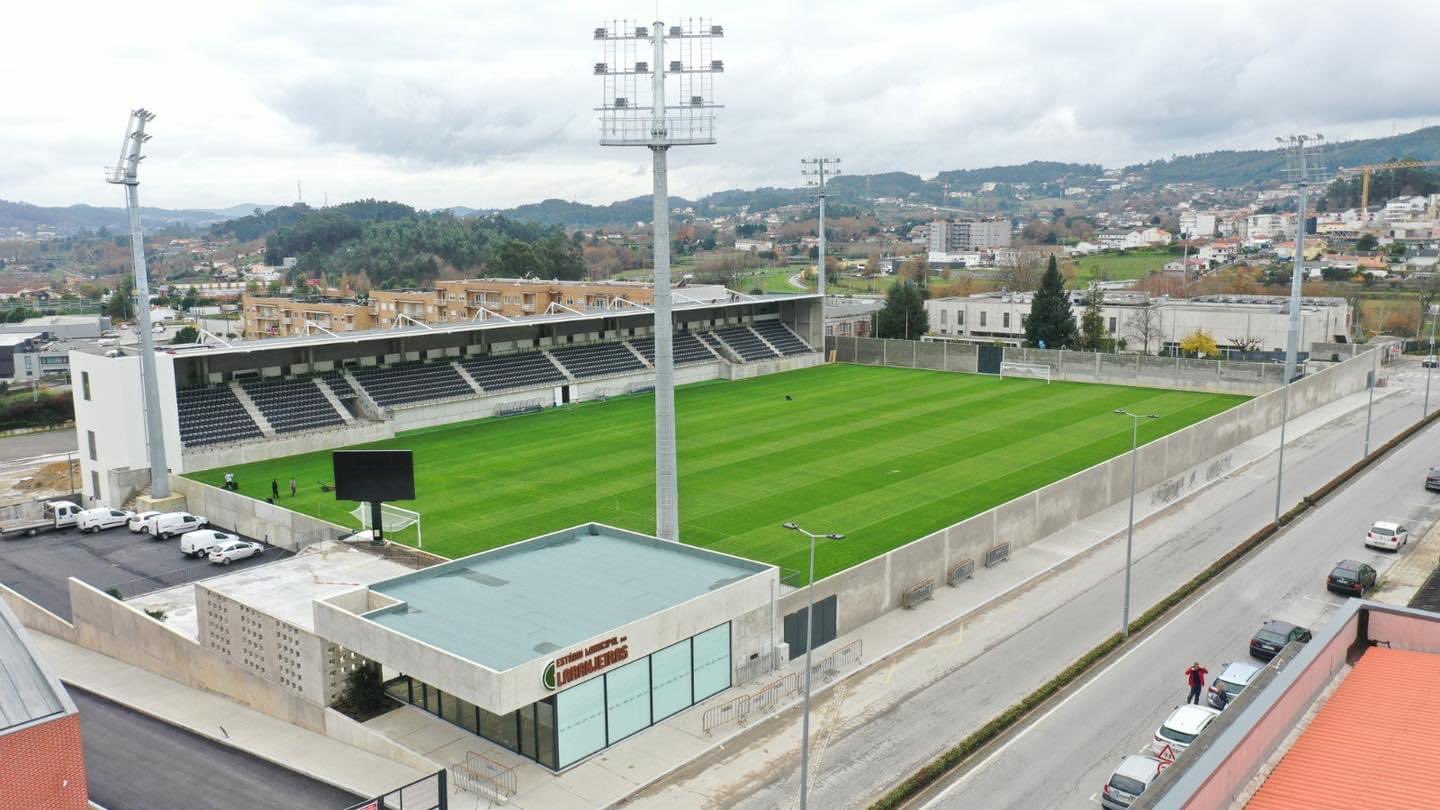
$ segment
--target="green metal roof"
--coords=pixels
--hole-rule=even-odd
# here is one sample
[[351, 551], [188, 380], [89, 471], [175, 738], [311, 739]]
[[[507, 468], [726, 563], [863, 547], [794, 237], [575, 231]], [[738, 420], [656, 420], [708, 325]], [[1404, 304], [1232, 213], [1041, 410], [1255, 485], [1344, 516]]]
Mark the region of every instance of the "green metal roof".
[[467, 557], [371, 585], [371, 589], [403, 603], [371, 611], [365, 617], [392, 630], [500, 672], [576, 644], [769, 569], [768, 565], [597, 524], [588, 524]]

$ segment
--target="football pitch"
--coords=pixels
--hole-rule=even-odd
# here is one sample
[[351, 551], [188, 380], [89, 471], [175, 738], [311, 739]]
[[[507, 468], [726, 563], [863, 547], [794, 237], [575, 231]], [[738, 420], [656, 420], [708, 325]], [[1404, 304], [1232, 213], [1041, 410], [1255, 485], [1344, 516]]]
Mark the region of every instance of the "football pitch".
[[[846, 534], [845, 540], [824, 542], [817, 551], [816, 578], [839, 571], [1130, 449], [1132, 420], [1113, 414], [1115, 408], [1162, 415], [1139, 426], [1142, 444], [1237, 405], [1244, 396], [990, 377], [970, 374], [832, 364], [746, 380], [699, 383], [677, 389], [681, 541], [804, 572], [809, 555], [803, 537], [780, 527], [787, 520], [817, 532]], [[600, 522], [646, 533], [654, 532], [653, 396], [638, 395], [551, 409], [539, 413], [418, 430], [363, 447], [414, 450], [417, 500], [396, 504], [422, 513], [425, 549], [454, 558], [585, 522]], [[353, 503], [337, 501], [319, 485], [333, 479], [329, 450], [188, 475], [218, 487], [226, 470], [234, 472], [242, 494], [269, 497], [271, 479], [280, 480], [282, 506], [354, 527]], [[300, 484], [296, 498], [287, 493], [291, 476]]]

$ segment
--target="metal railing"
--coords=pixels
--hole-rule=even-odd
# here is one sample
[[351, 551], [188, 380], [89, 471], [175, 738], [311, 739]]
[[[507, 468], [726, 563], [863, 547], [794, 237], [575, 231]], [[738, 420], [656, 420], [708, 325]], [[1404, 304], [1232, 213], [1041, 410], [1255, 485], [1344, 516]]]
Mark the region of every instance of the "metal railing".
[[902, 594], [902, 607], [910, 610], [922, 602], [933, 598], [934, 584], [933, 579], [926, 579], [904, 590]]
[[[718, 728], [732, 722], [743, 727], [752, 716], [758, 717], [772, 713], [787, 701], [800, 695], [804, 688], [804, 671], [789, 672], [752, 693], [738, 696], [709, 708], [702, 714], [702, 730], [708, 735]], [[858, 638], [811, 666], [812, 681], [828, 682], [844, 671], [858, 665], [863, 659], [863, 641]]]
[[347, 810], [447, 810], [449, 796], [447, 788], [446, 771], [440, 770], [430, 775], [386, 793], [360, 802], [350, 806]]
[[774, 671], [777, 667], [776, 655], [772, 652], [771, 654], [762, 654], [748, 660], [735, 668], [733, 684], [737, 686], [746, 684]]
[[517, 778], [514, 770], [475, 752], [467, 752], [465, 762], [452, 765], [450, 771], [455, 785], [461, 789], [498, 802], [505, 802], [517, 793]]

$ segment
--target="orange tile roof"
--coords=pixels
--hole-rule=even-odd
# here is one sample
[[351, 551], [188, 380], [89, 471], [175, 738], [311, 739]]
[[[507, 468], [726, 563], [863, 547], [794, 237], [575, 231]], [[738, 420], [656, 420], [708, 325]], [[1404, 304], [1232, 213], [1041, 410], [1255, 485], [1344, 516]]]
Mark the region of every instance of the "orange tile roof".
[[1420, 809], [1440, 807], [1440, 689], [1440, 655], [1376, 647], [1366, 652], [1247, 805], [1248, 810], [1350, 810], [1354, 808]]

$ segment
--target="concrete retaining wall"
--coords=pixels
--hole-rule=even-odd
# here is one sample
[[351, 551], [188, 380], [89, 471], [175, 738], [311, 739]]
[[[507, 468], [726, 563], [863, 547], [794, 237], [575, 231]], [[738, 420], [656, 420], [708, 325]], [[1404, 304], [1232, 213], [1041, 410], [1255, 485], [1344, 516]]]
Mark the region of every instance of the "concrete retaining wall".
[[389, 422], [362, 421], [349, 425], [328, 427], [324, 429], [280, 436], [275, 438], [185, 449], [182, 455], [182, 472], [211, 469], [351, 445], [391, 438], [399, 427]]
[[72, 577], [69, 584], [74, 633], [72, 640], [79, 645], [194, 688], [204, 689], [236, 701], [258, 711], [313, 731], [324, 733], [326, 729], [323, 707], [305, 700], [294, 692], [277, 686], [200, 646], [197, 642], [134, 608]]
[[354, 530], [256, 499], [172, 474], [170, 478], [173, 492], [185, 496], [188, 511], [207, 518], [213, 525], [229, 529], [291, 551], [298, 551], [307, 546], [326, 540], [335, 540], [352, 533]]
[[4, 599], [26, 628], [74, 643], [76, 636], [74, 625], [47, 610], [6, 586], [0, 584], [0, 598]]
[[[1131, 460], [1125, 453], [897, 548], [886, 554], [815, 582], [816, 600], [837, 594], [837, 632], [844, 634], [898, 606], [903, 590], [928, 578], [942, 587], [949, 568], [961, 560], [972, 559], [982, 568], [985, 552], [1000, 542], [1009, 542], [1012, 553], [1130, 496]], [[1236, 446], [1279, 426], [1286, 391], [1277, 389], [1139, 448], [1137, 489], [1157, 488], [1151, 496], [1153, 505], [1171, 502], [1226, 474], [1231, 467], [1230, 452]], [[1290, 419], [1363, 389], [1379, 354], [1368, 352], [1290, 385]], [[805, 607], [806, 591], [800, 588], [780, 598], [780, 614], [787, 615]]]
[[[333, 709], [326, 708], [324, 712], [325, 734], [330, 737], [351, 746], [428, 773], [437, 770], [440, 766], [422, 755], [394, 741], [384, 734], [377, 732]], [[395, 711], [406, 711], [402, 708]]]

